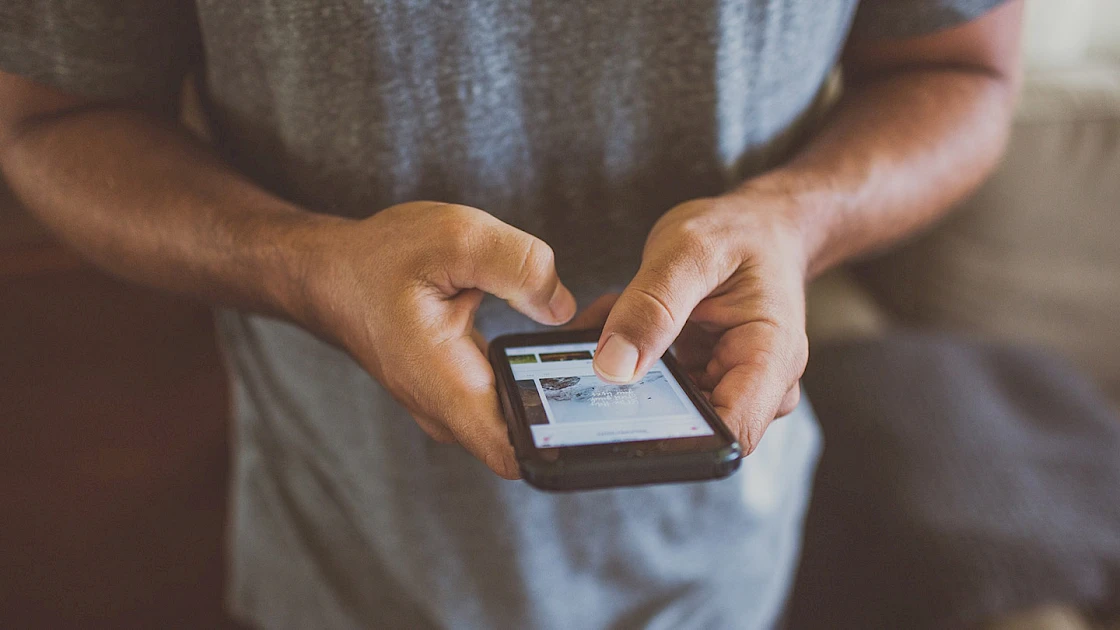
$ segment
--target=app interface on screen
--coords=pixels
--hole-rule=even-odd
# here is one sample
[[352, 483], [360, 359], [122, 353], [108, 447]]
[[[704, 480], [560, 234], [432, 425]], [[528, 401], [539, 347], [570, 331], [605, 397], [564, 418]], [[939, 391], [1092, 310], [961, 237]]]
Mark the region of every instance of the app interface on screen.
[[592, 365], [595, 342], [507, 348], [505, 352], [511, 367], [536, 446], [541, 448], [712, 435], [713, 431], [689, 399], [663, 361], [659, 360], [641, 380], [627, 385], [607, 384], [595, 375]]

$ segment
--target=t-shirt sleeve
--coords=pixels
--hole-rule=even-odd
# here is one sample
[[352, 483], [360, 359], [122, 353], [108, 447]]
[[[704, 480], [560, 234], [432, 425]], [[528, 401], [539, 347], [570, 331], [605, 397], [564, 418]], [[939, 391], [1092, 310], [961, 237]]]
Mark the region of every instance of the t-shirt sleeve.
[[0, 69], [73, 93], [99, 99], [164, 98], [177, 94], [186, 72], [200, 59], [196, 13], [192, 0], [0, 0]]
[[853, 20], [851, 39], [899, 39], [920, 36], [949, 28], [972, 20], [995, 8], [1007, 0], [861, 0]]

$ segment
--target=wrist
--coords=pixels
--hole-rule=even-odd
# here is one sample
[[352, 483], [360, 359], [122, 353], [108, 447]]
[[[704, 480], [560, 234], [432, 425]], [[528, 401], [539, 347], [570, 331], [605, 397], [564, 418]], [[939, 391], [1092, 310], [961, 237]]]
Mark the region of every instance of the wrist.
[[833, 228], [837, 224], [845, 204], [827, 184], [821, 182], [819, 177], [810, 177], [791, 170], [777, 169], [747, 181], [725, 195], [735, 203], [748, 208], [765, 208], [792, 231], [793, 238], [798, 242], [807, 279], [811, 279], [842, 259], [834, 250]]
[[279, 224], [271, 252], [274, 260], [267, 266], [273, 272], [264, 278], [265, 289], [272, 306], [282, 315], [317, 334], [336, 342], [331, 305], [337, 284], [338, 266], [334, 253], [342, 246], [340, 242], [344, 231], [354, 220], [302, 211]]

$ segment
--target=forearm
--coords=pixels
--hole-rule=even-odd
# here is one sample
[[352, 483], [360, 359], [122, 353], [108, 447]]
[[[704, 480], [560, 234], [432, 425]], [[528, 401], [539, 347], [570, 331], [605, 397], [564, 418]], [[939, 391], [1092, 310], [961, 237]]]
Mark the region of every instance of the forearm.
[[138, 111], [120, 108], [90, 108], [26, 123], [8, 137], [0, 148], [0, 167], [21, 201], [60, 238], [96, 264], [130, 280], [252, 310], [299, 317], [305, 257], [313, 248], [310, 225], [331, 220], [302, 210], [262, 191], [214, 157], [180, 128]]
[[1014, 81], [984, 72], [950, 68], [897, 72], [848, 89], [826, 127], [789, 164], [745, 183], [735, 194], [776, 194], [787, 198], [792, 220], [804, 236], [807, 272], [810, 278], [838, 263], [897, 241], [941, 216], [979, 184], [998, 161], [1004, 146], [1016, 92]]
[[492, 371], [476, 341], [473, 318], [484, 293], [494, 294], [542, 325], [560, 325], [575, 315], [576, 303], [557, 275], [551, 250], [544, 242], [473, 207], [423, 201], [392, 205], [363, 220], [338, 219], [306, 212], [265, 193], [222, 164], [181, 131], [138, 112], [86, 109], [29, 123], [7, 124], [27, 117], [6, 112], [0, 98], [0, 164], [22, 198], [57, 233], [102, 266], [130, 279], [232, 305], [286, 316], [344, 349], [436, 440], [459, 443], [504, 478], [517, 478], [518, 468], [501, 413]]

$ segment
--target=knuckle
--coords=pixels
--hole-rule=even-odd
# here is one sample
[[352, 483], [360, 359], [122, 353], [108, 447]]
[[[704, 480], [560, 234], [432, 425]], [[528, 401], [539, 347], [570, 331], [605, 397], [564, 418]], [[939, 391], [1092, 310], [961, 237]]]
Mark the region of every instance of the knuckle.
[[750, 455], [756, 450], [759, 439], [756, 431], [749, 427], [744, 427], [740, 431], [738, 436], [744, 455]]
[[729, 414], [729, 424], [734, 428], [734, 432], [739, 443], [743, 451], [744, 455], [750, 455], [756, 449], [762, 432], [760, 427], [756, 425], [745, 411], [733, 408]]
[[434, 428], [429, 432], [429, 436], [436, 442], [442, 444], [453, 444], [457, 442], [456, 438], [451, 432], [444, 429], [436, 429]]
[[475, 244], [475, 233], [474, 228], [470, 223], [453, 220], [442, 226], [444, 251], [452, 260], [457, 262], [469, 260], [473, 255]]
[[793, 412], [800, 402], [801, 397], [800, 388], [798, 387], [793, 387], [784, 398], [776, 417], [783, 417]]
[[673, 230], [673, 237], [677, 248], [691, 260], [703, 262], [705, 266], [722, 263], [729, 263], [731, 259], [729, 245], [731, 233], [720, 222], [705, 214], [692, 214], [676, 223]]
[[788, 355], [788, 368], [795, 383], [802, 375], [807, 365], [809, 354], [809, 344], [807, 334], [803, 331], [792, 331], [787, 334], [786, 344]]
[[766, 428], [765, 424], [753, 418], [746, 418], [741, 425], [738, 436], [745, 455], [753, 453], [757, 448], [761, 440]]
[[659, 330], [675, 329], [679, 321], [683, 326], [683, 320], [675, 312], [669, 297], [667, 288], [656, 284], [631, 286], [628, 290], [630, 294], [630, 299], [638, 306], [635, 310], [639, 313], [637, 324], [644, 328]]
[[758, 320], [754, 326], [744, 329], [742, 333], [717, 345], [713, 352], [713, 359], [726, 368], [736, 365], [742, 365], [753, 371], [775, 374], [775, 376], [787, 379], [790, 386], [800, 378], [806, 368], [808, 357], [808, 337], [804, 331], [793, 327], [784, 326], [770, 320]]
[[518, 285], [523, 288], [534, 288], [546, 283], [551, 276], [554, 266], [555, 256], [552, 248], [543, 241], [537, 238], [530, 236], [524, 240], [522, 258], [518, 273]]
[[400, 402], [406, 406], [410, 406], [414, 402], [408, 392], [404, 385], [397, 377], [389, 375], [385, 375], [380, 378], [381, 386]]
[[519, 472], [515, 463], [502, 450], [494, 449], [486, 452], [484, 456], [484, 464], [501, 477], [508, 480], [514, 480], [519, 478]]
[[762, 374], [773, 367], [778, 359], [774, 349], [766, 345], [761, 345], [757, 347], [749, 347], [745, 349], [729, 343], [717, 345], [712, 357], [719, 365], [728, 370], [735, 369], [748, 374]]
[[480, 215], [486, 214], [474, 207], [457, 204], [442, 204], [439, 208], [443, 220], [455, 225], [467, 225], [475, 223], [480, 219]]
[[453, 259], [462, 260], [471, 256], [477, 242], [479, 229], [485, 224], [486, 213], [472, 207], [454, 204], [444, 204], [438, 207], [438, 214], [432, 218], [428, 228], [433, 234], [438, 234], [445, 253], [450, 254]]
[[400, 401], [407, 406], [412, 406], [416, 402], [410, 390], [411, 388], [409, 383], [393, 369], [385, 370], [381, 375], [379, 379], [383, 388]]
[[410, 412], [414, 421], [430, 439], [438, 443], [446, 444], [455, 442], [454, 437], [446, 428], [435, 421], [419, 414], [415, 412]]
[[463, 422], [461, 416], [450, 420], [448, 424], [449, 428], [455, 435], [459, 442], [467, 446], [468, 450], [474, 452], [478, 450], [480, 445], [484, 443], [485, 435], [477, 426], [470, 422]]
[[695, 254], [702, 254], [714, 251], [715, 240], [706, 221], [700, 218], [693, 217], [685, 220], [680, 223], [675, 231], [675, 238], [677, 245], [683, 250]]
[[714, 370], [727, 371], [736, 364], [740, 362], [740, 352], [730, 340], [725, 338], [721, 343], [717, 343], [713, 349], [709, 367]]
[[455, 397], [458, 399], [483, 400], [490, 398], [494, 393], [494, 386], [493, 379], [482, 378], [481, 377], [471, 378], [466, 380], [455, 388]]

